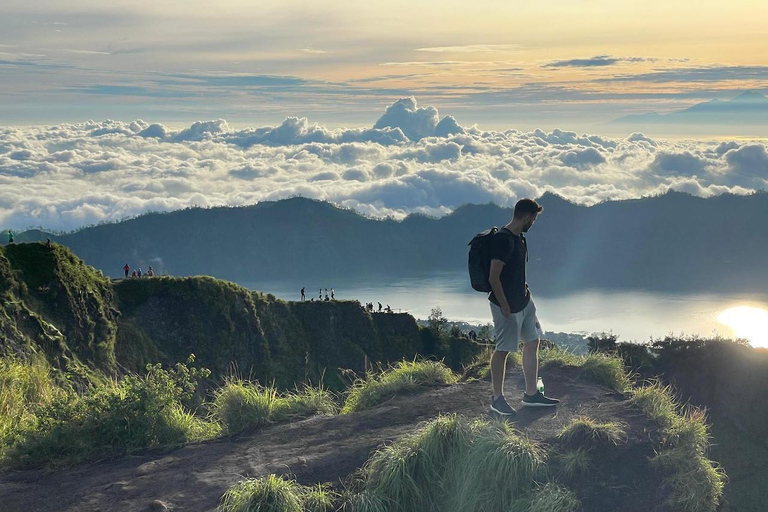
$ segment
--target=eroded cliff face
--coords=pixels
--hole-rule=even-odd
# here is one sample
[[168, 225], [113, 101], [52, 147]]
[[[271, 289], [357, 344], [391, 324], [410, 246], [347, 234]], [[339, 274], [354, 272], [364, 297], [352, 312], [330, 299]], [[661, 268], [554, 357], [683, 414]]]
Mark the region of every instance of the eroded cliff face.
[[62, 371], [79, 365], [104, 375], [142, 371], [147, 363], [184, 361], [193, 352], [199, 364], [211, 369], [215, 380], [233, 373], [290, 388], [298, 382], [324, 382], [332, 388], [344, 387], [343, 368], [360, 372], [373, 365], [419, 356], [440, 358], [457, 370], [477, 353], [479, 348], [466, 340], [437, 335], [418, 326], [409, 314], [370, 314], [353, 301], [314, 302], [287, 302], [223, 281], [204, 276], [179, 278], [159, 277], [110, 281], [63, 246], [32, 243], [7, 246], [0, 249], [0, 349], [14, 353], [42, 352]]

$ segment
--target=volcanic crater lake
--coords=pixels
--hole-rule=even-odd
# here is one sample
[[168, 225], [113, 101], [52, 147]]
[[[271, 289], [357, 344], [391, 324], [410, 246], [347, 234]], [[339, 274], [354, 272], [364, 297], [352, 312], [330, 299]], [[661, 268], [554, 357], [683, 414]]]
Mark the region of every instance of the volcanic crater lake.
[[[768, 346], [768, 295], [728, 293], [669, 293], [634, 290], [608, 290], [588, 289], [555, 295], [539, 292], [532, 283], [531, 290], [542, 326], [546, 331], [575, 333], [612, 332], [618, 335], [620, 340], [641, 342], [670, 335], [688, 335], [737, 337], [748, 338], [753, 346]], [[492, 322], [486, 295], [472, 290], [464, 273], [440, 273], [426, 276], [397, 279], [348, 280], [328, 282], [291, 281], [271, 282], [240, 282], [244, 286], [288, 300], [299, 300], [301, 287], [306, 288], [306, 300], [318, 300], [321, 287], [323, 295], [333, 287], [336, 299], [378, 303], [384, 307], [388, 305], [396, 312], [408, 312], [417, 318], [426, 319], [433, 308], [439, 307], [448, 320], [484, 324]]]

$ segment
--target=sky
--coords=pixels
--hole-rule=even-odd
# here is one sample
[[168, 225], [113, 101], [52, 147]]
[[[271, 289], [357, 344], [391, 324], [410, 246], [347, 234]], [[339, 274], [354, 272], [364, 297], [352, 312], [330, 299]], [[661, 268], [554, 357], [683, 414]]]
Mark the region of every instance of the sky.
[[0, 125], [36, 125], [111, 119], [128, 122], [138, 119], [180, 129], [196, 121], [224, 119], [233, 127], [277, 125], [289, 116], [305, 117], [331, 128], [369, 126], [400, 97], [414, 97], [456, 117], [462, 125], [498, 130], [562, 129], [606, 134], [606, 122], [626, 114], [668, 112], [715, 98], [728, 99], [747, 89], [768, 94], [768, 4], [761, 0], [634, 1], [554, 0], [543, 2], [424, 0], [419, 2], [299, 1], [112, 1], [3, 0], [0, 9]]

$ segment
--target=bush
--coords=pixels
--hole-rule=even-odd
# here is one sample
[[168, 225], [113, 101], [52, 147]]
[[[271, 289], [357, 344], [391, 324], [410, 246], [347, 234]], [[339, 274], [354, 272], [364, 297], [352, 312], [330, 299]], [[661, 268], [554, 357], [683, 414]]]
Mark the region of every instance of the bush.
[[70, 463], [91, 459], [99, 456], [124, 454], [145, 447], [175, 444], [212, 437], [218, 434], [218, 425], [195, 417], [183, 407], [181, 401], [190, 397], [197, 383], [186, 379], [194, 379], [207, 374], [204, 370], [191, 369], [179, 362], [173, 369], [163, 370], [159, 364], [148, 366], [146, 377], [127, 376], [121, 381], [90, 389], [81, 396], [69, 390], [58, 393], [49, 400], [30, 407], [28, 419], [22, 424], [6, 452], [6, 464], [15, 467], [35, 467], [49, 464]]
[[401, 393], [411, 392], [423, 386], [442, 384], [456, 383], [458, 379], [449, 368], [440, 362], [426, 361], [415, 361], [402, 361], [379, 374], [368, 373], [365, 378], [355, 381], [349, 393], [342, 409], [342, 414], [368, 409], [389, 399]]
[[540, 351], [540, 361], [542, 366], [556, 364], [581, 368], [585, 376], [594, 381], [622, 393], [629, 391], [632, 387], [632, 381], [623, 366], [621, 359], [601, 353], [592, 353], [585, 356], [576, 355], [557, 347]]

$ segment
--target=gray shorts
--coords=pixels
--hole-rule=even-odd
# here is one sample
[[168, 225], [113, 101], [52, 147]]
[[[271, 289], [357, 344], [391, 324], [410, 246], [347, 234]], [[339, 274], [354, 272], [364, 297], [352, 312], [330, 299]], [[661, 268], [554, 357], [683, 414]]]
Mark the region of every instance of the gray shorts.
[[511, 314], [509, 318], [504, 318], [501, 308], [493, 303], [490, 303], [494, 326], [493, 331], [496, 344], [495, 350], [500, 351], [513, 352], [517, 350], [519, 341], [526, 343], [539, 339], [543, 334], [540, 323], [536, 315], [536, 308], [532, 298], [528, 304], [522, 311]]

